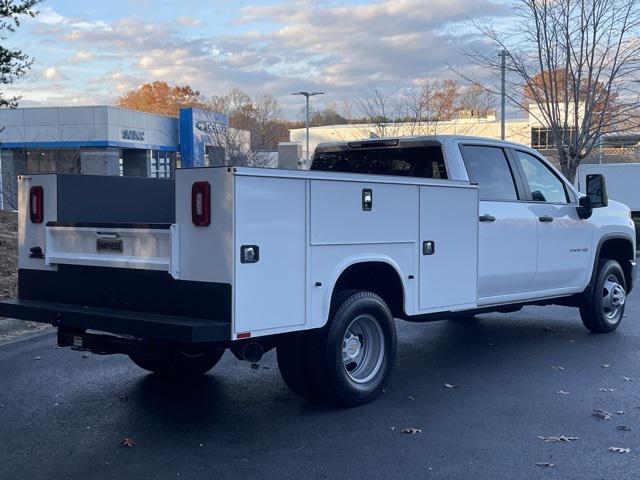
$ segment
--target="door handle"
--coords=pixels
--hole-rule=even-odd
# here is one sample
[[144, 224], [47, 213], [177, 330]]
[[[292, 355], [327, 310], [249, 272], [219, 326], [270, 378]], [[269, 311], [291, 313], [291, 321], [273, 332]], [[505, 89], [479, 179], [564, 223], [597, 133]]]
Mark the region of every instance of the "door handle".
[[493, 222], [495, 221], [495, 217], [491, 215], [485, 214], [480, 216], [479, 217], [479, 221], [482, 222]]
[[539, 221], [544, 223], [548, 223], [553, 221], [553, 217], [552, 217], [545, 215], [540, 217], [539, 216]]

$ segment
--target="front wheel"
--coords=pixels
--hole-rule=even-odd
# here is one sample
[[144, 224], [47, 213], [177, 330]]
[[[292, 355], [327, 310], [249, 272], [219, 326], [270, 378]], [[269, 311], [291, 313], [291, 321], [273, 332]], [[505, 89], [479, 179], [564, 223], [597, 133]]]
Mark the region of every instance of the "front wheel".
[[185, 348], [173, 347], [154, 355], [149, 355], [131, 354], [130, 358], [136, 365], [144, 369], [160, 376], [174, 379], [181, 378], [191, 378], [201, 376], [215, 366], [224, 354], [224, 349], [215, 349], [203, 351], [195, 351]]
[[598, 269], [594, 286], [589, 296], [580, 307], [581, 318], [586, 328], [595, 333], [606, 333], [616, 330], [623, 318], [626, 299], [626, 284], [624, 274], [618, 262], [614, 260], [603, 259], [598, 262]]
[[360, 291], [350, 295], [339, 305], [328, 326], [321, 330], [305, 333], [278, 347], [278, 365], [286, 384], [295, 392], [313, 400], [319, 400], [351, 406], [363, 404], [376, 398], [383, 390], [390, 375], [395, 358], [397, 340], [393, 317], [384, 300], [372, 292]]

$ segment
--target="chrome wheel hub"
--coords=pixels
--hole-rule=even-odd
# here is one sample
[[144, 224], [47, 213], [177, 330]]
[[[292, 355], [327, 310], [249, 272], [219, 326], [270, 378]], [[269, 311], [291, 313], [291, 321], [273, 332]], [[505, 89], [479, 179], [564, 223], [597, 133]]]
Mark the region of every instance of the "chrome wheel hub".
[[357, 383], [366, 383], [375, 377], [380, 370], [384, 358], [385, 350], [384, 335], [381, 327], [374, 317], [366, 314], [357, 317], [351, 322], [344, 335], [342, 345], [342, 360], [345, 371], [350, 379]]
[[345, 354], [348, 359], [356, 359], [362, 347], [362, 345], [359, 338], [353, 335], [351, 335], [345, 344]]
[[610, 320], [616, 320], [626, 300], [626, 293], [623, 286], [618, 283], [618, 279], [613, 275], [610, 275], [604, 282], [602, 294], [602, 307], [605, 317]]

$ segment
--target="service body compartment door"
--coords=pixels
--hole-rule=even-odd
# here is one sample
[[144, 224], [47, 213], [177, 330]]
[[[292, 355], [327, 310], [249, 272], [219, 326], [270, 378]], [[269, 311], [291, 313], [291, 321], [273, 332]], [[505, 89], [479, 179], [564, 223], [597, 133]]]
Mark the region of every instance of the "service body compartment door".
[[419, 313], [464, 309], [477, 307], [478, 224], [478, 189], [474, 187], [455, 187], [425, 186], [420, 188], [420, 240]]
[[[236, 175], [235, 200], [235, 296], [234, 333], [251, 332], [253, 336], [272, 333], [305, 323], [306, 315], [307, 182], [299, 179]], [[241, 249], [253, 246], [258, 261], [243, 264]]]

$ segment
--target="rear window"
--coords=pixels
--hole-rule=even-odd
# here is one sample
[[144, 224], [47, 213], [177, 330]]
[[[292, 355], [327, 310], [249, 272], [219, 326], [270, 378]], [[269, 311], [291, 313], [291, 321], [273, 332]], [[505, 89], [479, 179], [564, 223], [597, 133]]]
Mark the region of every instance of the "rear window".
[[365, 149], [358, 149], [330, 152], [319, 152], [315, 154], [310, 170], [352, 173], [404, 176], [440, 179], [447, 179], [447, 174], [441, 146], [426, 146], [424, 147]]

